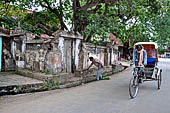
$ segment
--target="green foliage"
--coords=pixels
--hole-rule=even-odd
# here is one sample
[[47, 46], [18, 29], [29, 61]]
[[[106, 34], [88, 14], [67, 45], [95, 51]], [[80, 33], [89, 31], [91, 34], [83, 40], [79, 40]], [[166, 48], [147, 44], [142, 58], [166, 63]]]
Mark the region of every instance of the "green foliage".
[[[116, 2], [115, 1], [99, 0], [81, 0], [74, 2], [76, 0], [61, 0], [61, 4], [58, 0], [11, 0], [10, 5], [6, 5], [5, 0], [0, 1], [0, 18], [5, 18], [3, 22], [0, 23], [4, 25], [8, 28], [14, 28], [17, 24], [18, 21], [21, 21], [22, 28], [27, 31], [32, 32], [37, 34], [46, 33], [50, 35], [55, 31], [62, 28], [65, 23], [72, 25], [73, 31], [78, 31], [84, 36], [84, 40], [97, 44], [100, 44], [101, 42], [109, 40], [109, 34], [114, 33], [117, 37], [121, 39], [123, 43], [127, 43], [130, 38], [132, 40], [132, 44], [141, 41], [153, 41], [158, 43], [161, 48], [165, 47], [170, 45], [170, 17], [169, 10], [170, 2], [167, 0], [120, 0]], [[42, 7], [41, 11], [36, 10], [31, 14], [27, 13], [26, 9], [30, 9], [34, 7], [38, 10], [38, 7]], [[18, 18], [12, 18], [16, 16]]]
[[55, 83], [53, 79], [48, 79], [47, 83], [46, 84], [46, 85], [48, 88], [49, 89], [53, 87], [54, 85], [55, 87]]
[[47, 75], [51, 74], [49, 70], [47, 68], [45, 71], [46, 76]]
[[56, 86], [63, 85], [59, 82], [56, 82]]
[[5, 27], [5, 28], [9, 29], [13, 29], [18, 25], [18, 21], [17, 21], [12, 18], [7, 16], [8, 17], [1, 17], [2, 20], [5, 20], [0, 22], [0, 26], [4, 25]]
[[50, 78], [45, 80], [45, 85], [49, 90], [55, 87], [55, 86], [59, 86], [63, 84], [59, 82], [55, 82], [53, 78]]
[[33, 14], [27, 14], [21, 21], [21, 22], [24, 26], [23, 25], [23, 29], [30, 32], [35, 33], [39, 35], [43, 33], [49, 34], [50, 35], [58, 29], [58, 25], [59, 21], [54, 14], [50, 13], [47, 11], [42, 11], [40, 12], [33, 12]]
[[[151, 27], [148, 23], [149, 23], [149, 19], [148, 18], [151, 14], [151, 12], [147, 11], [150, 9], [145, 7], [142, 5], [147, 5], [151, 3], [149, 1], [149, 3], [142, 1], [141, 2], [137, 1], [130, 2], [120, 1], [119, 4], [120, 2], [119, 6], [116, 5], [112, 7], [109, 7], [109, 10], [106, 16], [102, 16], [99, 14], [103, 14], [105, 8], [103, 7], [96, 13], [91, 15], [90, 20], [91, 18], [90, 23], [87, 27], [84, 33], [85, 33], [85, 37], [86, 36], [92, 32], [94, 34], [93, 37], [97, 36], [102, 37], [101, 40], [102, 42], [104, 37], [105, 40], [108, 40], [107, 33], [108, 35], [111, 31], [113, 33], [125, 43], [127, 42], [129, 38], [135, 41], [137, 38], [139, 42], [140, 41], [150, 41], [147, 39], [149, 39], [151, 31], [150, 32], [149, 27]], [[121, 14], [119, 14], [118, 10], [121, 10]], [[131, 27], [127, 27], [130, 23], [131, 25]], [[116, 16], [108, 16], [110, 15], [118, 15]], [[134, 21], [138, 21], [136, 23], [132, 22]]]
[[170, 13], [166, 12], [168, 13], [165, 13], [160, 16], [159, 16], [156, 18], [155, 19], [153, 24], [156, 32], [156, 36], [152, 38], [154, 39], [152, 40], [155, 40], [159, 43], [161, 48], [163, 48], [167, 46], [170, 46]]
[[166, 49], [158, 48], [158, 53], [160, 54], [164, 54], [165, 50]]
[[3, 25], [8, 29], [13, 29], [18, 26], [18, 21], [22, 22], [21, 23], [21, 26], [25, 31], [34, 33], [40, 35], [41, 33], [45, 33], [50, 35], [58, 29], [59, 25], [59, 20], [57, 16], [56, 18], [56, 15], [52, 13], [47, 10], [38, 12], [37, 10], [35, 11], [33, 11], [25, 10], [29, 8], [30, 10], [34, 5], [34, 7], [39, 6], [38, 2], [37, 1], [33, 2], [32, 0], [16, 0], [10, 1], [8, 4], [4, 1], [6, 0], [2, 0], [1, 2], [0, 0], [0, 11], [1, 9], [0, 15], [0, 19], [2, 20], [0, 23], [1, 27]]

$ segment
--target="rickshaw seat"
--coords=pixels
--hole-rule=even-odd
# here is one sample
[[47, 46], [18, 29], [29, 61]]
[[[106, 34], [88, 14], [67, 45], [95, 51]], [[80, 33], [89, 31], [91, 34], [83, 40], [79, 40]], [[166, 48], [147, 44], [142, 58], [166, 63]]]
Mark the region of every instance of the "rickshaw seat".
[[149, 66], [153, 66], [154, 67], [156, 63], [156, 58], [147, 58], [147, 65]]

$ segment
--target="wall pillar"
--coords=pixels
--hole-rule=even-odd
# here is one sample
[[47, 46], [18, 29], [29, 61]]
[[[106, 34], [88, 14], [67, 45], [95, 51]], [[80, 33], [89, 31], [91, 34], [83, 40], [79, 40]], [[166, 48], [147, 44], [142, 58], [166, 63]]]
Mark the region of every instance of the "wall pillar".
[[11, 52], [13, 56], [14, 60], [16, 60], [16, 43], [13, 41], [12, 40], [11, 47]]
[[75, 50], [76, 48], [75, 53], [75, 63], [76, 69], [78, 69], [79, 61], [79, 56], [80, 48], [79, 50], [80, 43], [80, 39], [76, 39], [76, 46]]
[[65, 56], [64, 51], [64, 38], [63, 37], [59, 37], [59, 42], [58, 47], [62, 55], [62, 65], [65, 70], [65, 61], [64, 54]]

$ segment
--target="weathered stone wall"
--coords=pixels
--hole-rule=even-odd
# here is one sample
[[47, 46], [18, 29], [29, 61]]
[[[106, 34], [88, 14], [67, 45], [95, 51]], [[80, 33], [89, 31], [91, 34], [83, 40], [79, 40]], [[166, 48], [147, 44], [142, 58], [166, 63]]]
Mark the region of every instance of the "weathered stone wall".
[[37, 40], [27, 41], [26, 46], [25, 59], [26, 65], [25, 63], [25, 68], [35, 71], [40, 72], [47, 72], [55, 73], [62, 72], [64, 67], [63, 68], [62, 58], [62, 54], [60, 50], [58, 48], [58, 40], [54, 39], [46, 40], [41, 39], [43, 40]]
[[25, 45], [20, 46], [25, 49], [25, 53], [23, 48], [22, 51], [18, 52], [16, 50], [18, 60], [17, 61], [17, 66], [20, 68], [25, 68], [34, 71], [41, 72], [45, 72], [54, 74], [63, 72], [70, 73], [80, 69], [85, 69], [92, 63], [89, 59], [90, 56], [92, 56], [99, 59], [103, 61], [104, 65], [107, 66], [114, 64], [118, 59], [118, 50], [117, 46], [113, 46], [110, 42], [109, 44], [111, 45], [103, 46], [96, 46], [92, 44], [86, 43], [81, 44], [83, 43], [81, 41], [82, 37], [78, 35], [74, 35], [73, 33], [61, 32], [57, 32], [53, 34], [56, 37], [51, 39], [37, 38], [35, 37], [31, 38], [32, 35], [28, 35], [26, 42], [25, 40]]
[[25, 60], [24, 62], [25, 58], [25, 54], [26, 46], [25, 42], [26, 40], [26, 36], [25, 35], [23, 36], [14, 37], [14, 41], [12, 43], [12, 51], [11, 49], [14, 58], [16, 62], [16, 66], [20, 68], [25, 68], [24, 64], [25, 66]]
[[81, 42], [80, 39], [75, 39], [67, 37], [63, 37], [62, 36], [51, 39], [42, 39], [36, 40], [34, 39], [30, 40], [30, 37], [26, 42], [25, 61], [25, 68], [35, 71], [39, 71], [43, 72], [50, 71], [48, 72], [53, 73], [68, 72], [69, 73], [74, 71], [77, 67], [78, 69], [79, 61], [79, 56], [80, 46]]
[[91, 64], [91, 60], [90, 62], [89, 57], [92, 57], [100, 59], [104, 64], [106, 66], [111, 65], [116, 63], [118, 59], [118, 50], [116, 46], [104, 47], [106, 46], [96, 46], [92, 44], [86, 43], [84, 43], [82, 49], [81, 53], [80, 54], [80, 60], [81, 64], [80, 62], [79, 67], [81, 69], [85, 69]]
[[50, 72], [55, 73], [59, 72], [63, 72], [64, 68], [62, 64], [62, 55], [60, 51], [52, 51], [48, 53], [47, 52], [45, 59], [45, 64], [46, 70], [47, 68]]
[[4, 70], [3, 68], [4, 71], [13, 70], [15, 69], [15, 65], [14, 64], [13, 59], [9, 51], [5, 48], [4, 47], [2, 53], [3, 51], [3, 58], [2, 58], [4, 61], [3, 66]]
[[4, 71], [13, 70], [15, 70], [16, 66], [22, 68], [24, 68], [24, 62], [25, 56], [24, 58], [25, 48], [25, 38], [27, 38], [23, 35], [17, 35], [19, 36], [4, 37], [3, 39], [3, 43], [2, 58], [2, 62], [3, 66], [2, 67]]
[[25, 32], [21, 29], [20, 25], [20, 21], [18, 24], [18, 27], [15, 28], [15, 30], [11, 31], [10, 36], [11, 36], [13, 40], [11, 42], [11, 51], [13, 59], [15, 62], [15, 66], [18, 68], [25, 68], [25, 50], [26, 46], [25, 43], [27, 36], [26, 38]]
[[2, 71], [6, 71], [15, 70], [15, 65], [14, 58], [13, 58], [11, 50], [12, 46], [11, 47], [12, 38], [7, 37], [3, 37], [2, 42]]

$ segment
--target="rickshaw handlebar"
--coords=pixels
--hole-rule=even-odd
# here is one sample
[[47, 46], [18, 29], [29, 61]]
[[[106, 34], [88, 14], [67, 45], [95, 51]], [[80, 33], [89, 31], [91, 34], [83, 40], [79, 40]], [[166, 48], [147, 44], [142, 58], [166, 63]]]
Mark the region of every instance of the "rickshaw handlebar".
[[134, 66], [137, 68], [142, 68], [146, 66], [144, 66]]

